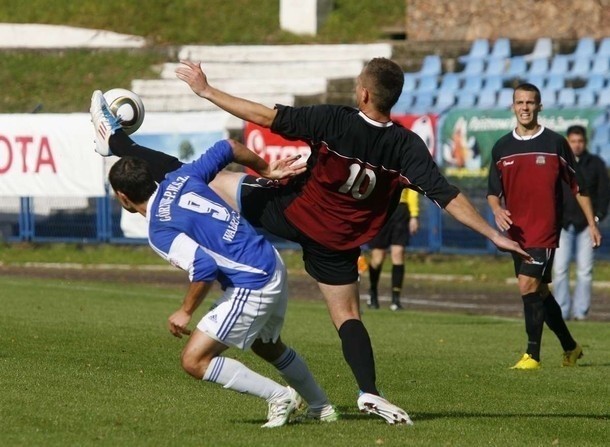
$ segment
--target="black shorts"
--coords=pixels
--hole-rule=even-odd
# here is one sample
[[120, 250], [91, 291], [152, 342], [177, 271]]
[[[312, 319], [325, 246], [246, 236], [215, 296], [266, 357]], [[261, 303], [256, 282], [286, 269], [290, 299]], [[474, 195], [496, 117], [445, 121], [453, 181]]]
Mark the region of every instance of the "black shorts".
[[552, 269], [555, 251], [555, 249], [539, 248], [532, 248], [524, 250], [531, 255], [534, 261], [531, 263], [524, 262], [521, 257], [513, 254], [513, 259], [515, 271], [515, 276], [523, 275], [539, 279], [541, 279], [542, 283], [548, 284], [552, 282]]
[[277, 236], [297, 243], [302, 247], [305, 270], [318, 282], [331, 285], [345, 285], [357, 282], [359, 276], [357, 265], [357, 261], [361, 251], [359, 247], [348, 250], [337, 250], [328, 248], [311, 239], [296, 228], [285, 218], [284, 211], [300, 191], [300, 183], [291, 183], [281, 186], [276, 182], [248, 175], [242, 178], [240, 188], [239, 207], [241, 213], [248, 222], [256, 227], [262, 228]]
[[392, 245], [400, 245], [404, 246], [408, 245], [410, 237], [409, 228], [410, 213], [407, 204], [401, 202], [384, 225], [380, 231], [368, 244], [369, 248], [386, 249]]

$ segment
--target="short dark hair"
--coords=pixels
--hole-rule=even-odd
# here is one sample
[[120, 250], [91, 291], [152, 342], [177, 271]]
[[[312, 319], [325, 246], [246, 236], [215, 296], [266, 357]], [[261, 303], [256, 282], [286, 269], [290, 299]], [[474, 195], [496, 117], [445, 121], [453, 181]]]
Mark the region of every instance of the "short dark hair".
[[572, 125], [567, 128], [567, 133], [566, 131], [567, 136], [574, 134], [580, 135], [585, 139], [583, 140], [587, 141], [587, 133], [585, 127], [581, 125]]
[[372, 96], [371, 100], [375, 106], [380, 112], [389, 113], [398, 100], [402, 92], [404, 81], [404, 72], [398, 64], [386, 58], [374, 58], [368, 62], [364, 68], [363, 73], [364, 77], [372, 82], [367, 82], [366, 87], [371, 90]]
[[[536, 95], [537, 102], [540, 103], [541, 101], [541, 93], [538, 87], [533, 84], [529, 83], [525, 82], [527, 83], [522, 83], [518, 85], [515, 87], [514, 92], [520, 90], [534, 92]], [[514, 99], [514, 93], [513, 95], [513, 101]]]
[[123, 193], [128, 199], [136, 204], [143, 203], [151, 197], [157, 187], [147, 162], [139, 158], [127, 156], [122, 158], [113, 165], [110, 170], [108, 175], [109, 181], [114, 191]]

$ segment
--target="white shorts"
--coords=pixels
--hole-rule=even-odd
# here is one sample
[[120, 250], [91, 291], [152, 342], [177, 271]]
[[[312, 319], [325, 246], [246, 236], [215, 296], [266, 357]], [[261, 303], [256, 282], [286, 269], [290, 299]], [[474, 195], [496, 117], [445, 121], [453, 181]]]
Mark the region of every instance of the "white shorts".
[[276, 250], [276, 269], [271, 280], [261, 289], [236, 288], [232, 287], [226, 289], [221, 297], [197, 325], [198, 329], [218, 341], [228, 346], [246, 349], [250, 347], [255, 340], [260, 338], [264, 342], [277, 341], [283, 326], [287, 305], [288, 295], [287, 291], [286, 268], [280, 256]]

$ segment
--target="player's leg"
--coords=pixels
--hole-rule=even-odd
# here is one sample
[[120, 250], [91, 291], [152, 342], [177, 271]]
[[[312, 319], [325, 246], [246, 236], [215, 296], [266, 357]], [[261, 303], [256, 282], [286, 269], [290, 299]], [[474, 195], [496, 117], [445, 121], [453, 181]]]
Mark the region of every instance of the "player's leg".
[[96, 146], [95, 150], [103, 156], [115, 155], [119, 157], [130, 156], [141, 158], [147, 161], [154, 177], [155, 181], [159, 182], [163, 180], [166, 174], [179, 168], [183, 164], [176, 157], [138, 145], [123, 131], [118, 120], [110, 111], [101, 91], [97, 90], [92, 94], [90, 111], [91, 117], [95, 132], [95, 140]]
[[555, 258], [553, 266], [553, 292], [556, 299], [561, 308], [563, 317], [566, 321], [570, 316], [571, 300], [570, 295], [569, 274], [569, 270], [574, 241], [574, 230], [571, 226], [569, 229], [562, 229], [560, 235], [559, 247], [555, 253]]
[[591, 295], [594, 255], [594, 251], [590, 234], [589, 229], [586, 228], [576, 235], [575, 255], [576, 265], [576, 285], [573, 296], [572, 305], [572, 313], [575, 320], [584, 320], [588, 314], [591, 302]]
[[375, 309], [379, 309], [378, 294], [378, 286], [381, 272], [386, 253], [385, 248], [372, 248], [370, 252], [369, 273], [369, 299], [367, 304], [369, 308]]
[[519, 273], [518, 280], [519, 288], [523, 303], [526, 334], [528, 338], [526, 352], [523, 358], [512, 368], [519, 369], [537, 369], [540, 365], [540, 348], [545, 317], [543, 298], [538, 290], [540, 283], [540, 279]]
[[182, 365], [186, 372], [195, 378], [219, 384], [226, 388], [241, 393], [247, 393], [265, 399], [271, 407], [283, 407], [288, 416], [276, 418], [271, 415], [268, 422], [264, 427], [273, 427], [284, 425], [288, 420], [289, 414], [293, 412], [285, 409], [291, 407], [293, 410], [298, 404], [298, 396], [295, 391], [251, 370], [240, 362], [220, 355], [228, 347], [197, 328], [193, 332], [182, 353]]
[[405, 270], [404, 264], [405, 248], [403, 244], [395, 244], [390, 246], [390, 251], [392, 263], [391, 281], [392, 289], [392, 300], [391, 309], [395, 311], [402, 309], [400, 298], [402, 290]]

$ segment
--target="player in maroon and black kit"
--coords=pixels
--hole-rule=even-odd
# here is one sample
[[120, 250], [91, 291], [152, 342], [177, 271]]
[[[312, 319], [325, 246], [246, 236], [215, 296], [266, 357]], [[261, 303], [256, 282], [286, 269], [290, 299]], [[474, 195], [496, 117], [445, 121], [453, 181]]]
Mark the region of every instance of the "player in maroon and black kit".
[[[219, 174], [210, 185], [226, 200], [234, 204], [253, 225], [262, 227], [276, 235], [300, 243], [306, 270], [316, 280], [325, 299], [333, 323], [341, 339], [344, 357], [351, 368], [361, 392], [358, 402], [359, 409], [382, 417], [389, 423], [412, 423], [406, 412], [380, 396], [376, 384], [374, 357], [369, 335], [360, 318], [357, 262], [361, 245], [373, 238], [396, 205], [403, 187], [414, 188], [448, 211], [456, 219], [490, 239], [500, 249], [514, 252], [528, 259], [528, 255], [514, 242], [502, 235], [488, 224], [459, 190], [448, 183], [440, 173], [423, 141], [413, 132], [391, 121], [390, 112], [401, 93], [404, 76], [400, 67], [389, 59], [375, 58], [366, 65], [357, 80], [356, 93], [358, 108], [324, 105], [297, 108], [281, 106], [272, 109], [260, 104], [232, 96], [210, 86], [199, 64], [184, 61], [176, 71], [178, 77], [187, 83], [195, 93], [240, 118], [268, 128], [287, 138], [307, 141], [313, 150], [308, 162], [309, 171], [286, 185], [279, 185], [234, 173]], [[117, 147], [118, 139], [110, 139], [112, 153], [147, 157], [124, 136], [121, 148]], [[166, 164], [159, 171], [175, 169], [175, 161], [157, 154], [156, 160], [149, 160], [152, 165]]]
[[[582, 356], [582, 348], [572, 337], [563, 319], [560, 307], [549, 290], [554, 252], [557, 247], [561, 228], [562, 194], [562, 180], [570, 186], [587, 218], [594, 247], [601, 245], [601, 236], [595, 220], [589, 197], [580, 194], [577, 182], [573, 156], [567, 141], [564, 137], [538, 124], [538, 114], [542, 107], [540, 92], [536, 86], [525, 83], [515, 88], [513, 99], [513, 109], [517, 119], [517, 127], [510, 133], [500, 138], [492, 149], [492, 159], [489, 173], [488, 202], [494, 214], [497, 226], [523, 247], [534, 259], [530, 262], [525, 262], [519, 257], [514, 257], [515, 270], [524, 306], [525, 323], [528, 340], [526, 353], [512, 368], [523, 370], [538, 369], [540, 365], [540, 347], [544, 322], [556, 334], [563, 348], [563, 366], [575, 366], [577, 359]], [[504, 199], [504, 208], [500, 202]]]

